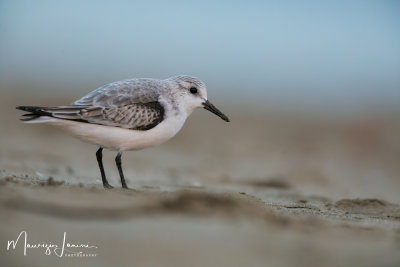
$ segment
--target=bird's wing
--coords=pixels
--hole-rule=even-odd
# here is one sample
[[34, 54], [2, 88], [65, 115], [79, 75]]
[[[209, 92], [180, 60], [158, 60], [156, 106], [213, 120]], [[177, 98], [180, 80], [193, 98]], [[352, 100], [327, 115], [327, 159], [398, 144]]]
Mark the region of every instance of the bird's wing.
[[158, 101], [159, 95], [157, 90], [157, 81], [148, 79], [136, 79], [116, 82], [106, 85], [97, 89], [80, 99], [76, 101], [70, 106], [48, 107], [19, 107], [19, 108], [32, 113], [25, 115], [44, 116], [49, 116], [62, 119], [72, 120], [117, 127], [139, 130], [147, 130], [153, 128], [163, 120], [165, 111], [163, 105]]
[[92, 107], [83, 109], [78, 112], [81, 119], [90, 123], [106, 125], [138, 130], [148, 130], [159, 124], [164, 119], [164, 107], [158, 102], [150, 102], [146, 103], [135, 103], [116, 106], [100, 107]]

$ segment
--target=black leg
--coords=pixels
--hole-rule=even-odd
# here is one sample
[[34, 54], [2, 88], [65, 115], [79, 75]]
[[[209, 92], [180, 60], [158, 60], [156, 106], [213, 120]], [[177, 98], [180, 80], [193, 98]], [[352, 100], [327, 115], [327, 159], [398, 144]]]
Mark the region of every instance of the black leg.
[[113, 188], [108, 182], [106, 178], [102, 161], [102, 154], [103, 148], [101, 147], [97, 150], [96, 155], [96, 156], [100, 170], [102, 178], [103, 185], [105, 189]]
[[128, 189], [128, 188], [125, 181], [124, 175], [122, 170], [121, 161], [122, 151], [119, 151], [115, 159], [117, 167], [118, 167], [118, 169], [121, 181], [122, 187], [122, 188], [127, 189]]

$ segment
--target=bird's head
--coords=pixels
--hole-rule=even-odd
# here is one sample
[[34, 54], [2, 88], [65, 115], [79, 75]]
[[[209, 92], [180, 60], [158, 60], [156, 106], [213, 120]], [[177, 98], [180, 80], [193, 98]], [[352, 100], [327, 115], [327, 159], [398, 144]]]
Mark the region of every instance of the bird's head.
[[229, 118], [214, 106], [207, 98], [207, 90], [205, 84], [200, 80], [191, 76], [182, 75], [178, 76], [175, 76], [168, 79], [171, 83], [172, 82], [177, 93], [176, 95], [180, 104], [189, 116], [196, 108], [203, 108], [215, 114], [221, 118], [225, 121], [229, 122]]

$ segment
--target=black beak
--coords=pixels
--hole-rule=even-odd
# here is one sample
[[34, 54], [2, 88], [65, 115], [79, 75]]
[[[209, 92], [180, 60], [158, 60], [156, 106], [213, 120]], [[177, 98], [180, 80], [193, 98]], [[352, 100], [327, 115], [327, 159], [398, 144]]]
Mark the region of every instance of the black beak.
[[202, 103], [204, 108], [205, 109], [215, 114], [225, 121], [228, 122], [230, 121], [228, 117], [219, 110], [212, 104], [207, 100], [206, 101]]

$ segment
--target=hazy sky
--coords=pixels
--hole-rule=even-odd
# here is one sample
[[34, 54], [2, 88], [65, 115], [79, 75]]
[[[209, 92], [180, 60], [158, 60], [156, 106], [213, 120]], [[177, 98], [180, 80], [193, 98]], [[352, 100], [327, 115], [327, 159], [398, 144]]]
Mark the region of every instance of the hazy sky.
[[0, 83], [5, 85], [22, 82], [45, 87], [68, 88], [79, 95], [110, 81], [133, 77], [154, 77], [163, 78], [178, 74], [190, 74], [201, 78], [208, 84], [210, 95], [261, 100], [271, 105], [285, 106], [296, 105], [305, 107], [312, 106], [327, 109], [373, 106], [394, 106], [400, 104], [400, 1], [217, 1], [102, 1], [35, 1], [1, 0], [0, 5]]

